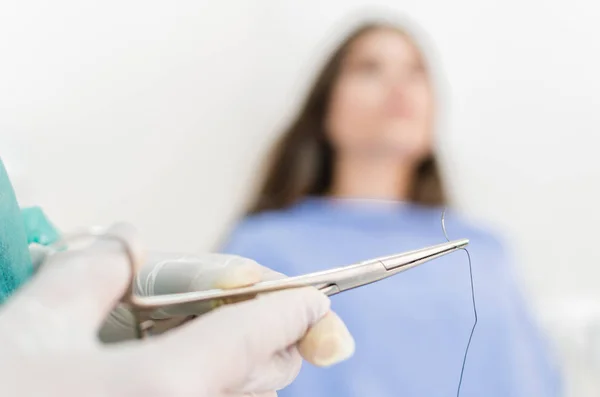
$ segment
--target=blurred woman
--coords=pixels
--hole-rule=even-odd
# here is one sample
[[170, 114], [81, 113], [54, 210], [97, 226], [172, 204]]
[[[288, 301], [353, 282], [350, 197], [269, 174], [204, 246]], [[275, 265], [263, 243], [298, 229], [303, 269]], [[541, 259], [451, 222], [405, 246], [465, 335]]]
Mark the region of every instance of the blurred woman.
[[[448, 200], [433, 145], [437, 109], [431, 67], [408, 29], [385, 23], [370, 23], [359, 28], [342, 43], [326, 64], [299, 113], [277, 145], [264, 182], [247, 215], [234, 230], [222, 250], [254, 259], [264, 265], [291, 276], [435, 244], [444, 240], [439, 217]], [[334, 297], [334, 309], [344, 318], [356, 340], [355, 358], [326, 372], [305, 368], [295, 383], [279, 395], [286, 396], [450, 396], [456, 393], [465, 349], [474, 319], [467, 256], [460, 252], [429, 263], [392, 278]], [[544, 341], [531, 318], [512, 273], [512, 265], [500, 241], [493, 234], [451, 212], [445, 217], [450, 238], [469, 238], [479, 319], [466, 364], [461, 396], [559, 396], [559, 378]]]

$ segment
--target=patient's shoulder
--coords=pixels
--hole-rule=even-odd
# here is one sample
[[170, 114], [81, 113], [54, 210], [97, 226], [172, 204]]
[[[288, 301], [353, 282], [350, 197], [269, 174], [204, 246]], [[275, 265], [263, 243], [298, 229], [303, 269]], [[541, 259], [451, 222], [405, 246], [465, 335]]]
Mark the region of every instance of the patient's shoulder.
[[230, 231], [226, 240], [222, 247], [222, 251], [245, 255], [251, 252], [261, 251], [269, 248], [269, 246], [280, 244], [286, 240], [290, 234], [291, 226], [294, 222], [293, 217], [286, 211], [267, 211], [257, 214], [248, 215], [237, 222]]
[[266, 234], [268, 235], [274, 233], [282, 227], [286, 227], [294, 222], [294, 218], [290, 212], [285, 210], [278, 210], [276, 211], [267, 211], [256, 214], [248, 215], [241, 219], [237, 224], [235, 228], [238, 233], [245, 234], [262, 235]]

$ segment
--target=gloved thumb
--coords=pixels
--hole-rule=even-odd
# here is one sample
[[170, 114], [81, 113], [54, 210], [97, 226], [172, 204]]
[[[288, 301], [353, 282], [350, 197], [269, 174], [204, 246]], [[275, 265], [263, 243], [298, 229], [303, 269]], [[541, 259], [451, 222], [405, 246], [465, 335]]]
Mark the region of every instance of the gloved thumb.
[[[298, 343], [298, 349], [302, 357], [307, 361], [314, 365], [321, 367], [327, 367], [346, 359], [354, 353], [355, 343], [353, 338], [345, 324], [335, 312], [330, 311], [313, 326], [308, 331]], [[266, 268], [262, 268], [263, 273], [262, 278], [263, 281], [280, 279], [286, 277], [282, 274]]]
[[134, 228], [127, 224], [117, 224], [108, 229], [102, 237], [96, 238], [92, 244], [85, 249], [53, 253], [47, 258], [36, 276], [23, 290], [16, 299], [27, 300], [40, 310], [45, 310], [54, 321], [64, 321], [78, 327], [94, 330], [98, 328], [109, 312], [123, 296], [131, 281], [131, 263], [128, 251], [141, 262], [143, 253], [139, 239]]
[[[278, 353], [296, 344], [307, 332], [315, 324], [329, 311], [330, 301], [325, 295], [313, 288], [303, 288], [264, 294], [252, 300], [221, 307], [165, 335], [169, 357], [177, 357], [177, 362], [172, 364], [185, 368], [196, 368], [199, 372], [223, 386], [236, 387], [244, 381], [245, 377], [258, 365], [266, 364]], [[203, 339], [210, 342], [202, 349], [189, 349]], [[214, 350], [207, 353], [206, 349]]]

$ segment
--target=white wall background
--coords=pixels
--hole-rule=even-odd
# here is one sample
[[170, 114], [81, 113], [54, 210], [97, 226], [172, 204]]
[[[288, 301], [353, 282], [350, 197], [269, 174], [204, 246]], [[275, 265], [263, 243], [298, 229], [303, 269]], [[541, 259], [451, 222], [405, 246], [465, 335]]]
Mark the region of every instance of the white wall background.
[[[3, 2], [0, 6], [0, 153], [13, 177], [22, 204], [41, 204], [62, 229], [125, 220], [136, 223], [150, 247], [157, 249], [191, 251], [210, 250], [236, 218], [254, 181], [260, 158], [297, 101], [320, 58], [335, 39], [341, 18], [364, 2], [344, 0], [234, 1], [107, 1]], [[600, 235], [600, 157], [597, 153], [600, 129], [600, 26], [596, 21], [600, 6], [591, 1], [521, 0], [408, 0], [377, 2], [410, 14], [435, 40], [451, 85], [452, 115], [443, 146], [459, 206], [473, 216], [497, 225], [510, 237], [521, 260], [523, 275], [539, 314], [559, 343], [570, 377], [573, 396], [598, 396], [592, 384], [600, 370], [600, 326], [591, 334], [591, 323], [600, 324], [600, 250], [595, 249]], [[596, 335], [597, 367], [593, 367], [591, 335]]]

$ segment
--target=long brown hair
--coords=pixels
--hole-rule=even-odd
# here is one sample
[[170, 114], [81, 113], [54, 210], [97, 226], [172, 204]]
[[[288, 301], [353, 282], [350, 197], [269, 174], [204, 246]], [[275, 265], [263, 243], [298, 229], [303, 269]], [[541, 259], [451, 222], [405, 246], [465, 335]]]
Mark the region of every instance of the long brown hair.
[[[329, 193], [333, 181], [334, 151], [327, 138], [325, 123], [331, 93], [338, 76], [342, 62], [355, 41], [368, 32], [379, 29], [392, 29], [408, 37], [404, 29], [381, 23], [368, 23], [362, 25], [347, 37], [331, 56], [318, 76], [300, 112], [275, 145], [271, 154], [266, 176], [255, 200], [248, 210], [248, 214], [255, 214], [260, 212], [287, 208], [306, 196], [324, 196]], [[410, 192], [410, 201], [424, 205], [444, 205], [447, 201], [437, 161], [435, 155], [430, 155], [422, 161], [416, 169], [416, 173]]]

